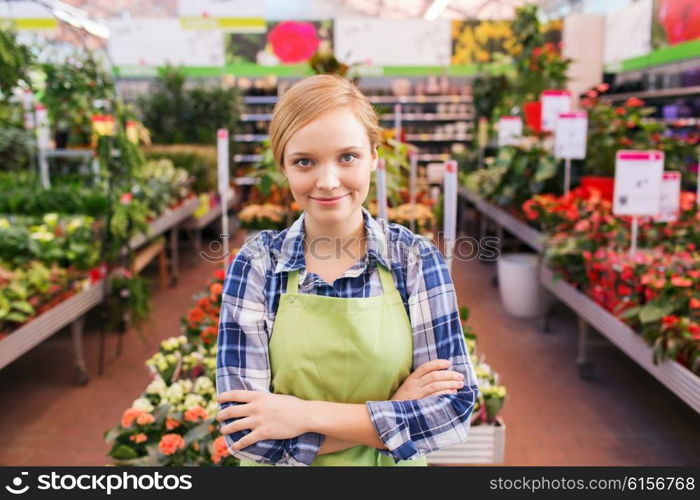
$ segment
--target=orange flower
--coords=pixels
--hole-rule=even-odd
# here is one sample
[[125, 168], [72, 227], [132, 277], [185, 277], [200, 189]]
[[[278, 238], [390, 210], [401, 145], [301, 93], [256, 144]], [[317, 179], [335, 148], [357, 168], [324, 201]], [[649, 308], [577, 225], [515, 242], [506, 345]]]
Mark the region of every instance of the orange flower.
[[121, 421], [122, 428], [127, 428], [131, 426], [134, 420], [146, 413], [145, 412], [132, 408], [130, 408], [124, 411]]
[[169, 431], [174, 429], [180, 426], [182, 424], [179, 420], [169, 417], [166, 420], [166, 429]]
[[212, 461], [217, 465], [221, 460], [221, 459], [229, 455], [227, 446], [225, 440], [224, 436], [220, 436], [213, 442], [212, 449], [213, 447], [212, 457]]
[[193, 308], [188, 314], [188, 319], [189, 323], [193, 326], [200, 322], [205, 318], [205, 314], [202, 310], [198, 308]]
[[216, 282], [211, 284], [210, 289], [210, 298], [213, 302], [217, 302], [221, 296], [223, 291], [223, 285], [220, 283]]
[[205, 328], [201, 331], [199, 336], [202, 341], [207, 345], [209, 345], [215, 341], [216, 341], [218, 334], [218, 330], [216, 326], [210, 326]]
[[185, 444], [183, 437], [177, 434], [171, 434], [165, 434], [161, 439], [158, 446], [159, 450], [165, 455], [169, 456], [184, 448]]
[[148, 413], [143, 413], [136, 418], [136, 421], [138, 425], [146, 425], [155, 422], [155, 419], [152, 414]]
[[198, 405], [187, 410], [184, 414], [184, 420], [190, 422], [198, 422], [201, 418], [201, 420], [205, 420], [208, 418], [208, 414], [205, 409]]
[[147, 441], [147, 437], [146, 434], [142, 433], [138, 433], [138, 434], [130, 436], [129, 439], [134, 442], [138, 444]]

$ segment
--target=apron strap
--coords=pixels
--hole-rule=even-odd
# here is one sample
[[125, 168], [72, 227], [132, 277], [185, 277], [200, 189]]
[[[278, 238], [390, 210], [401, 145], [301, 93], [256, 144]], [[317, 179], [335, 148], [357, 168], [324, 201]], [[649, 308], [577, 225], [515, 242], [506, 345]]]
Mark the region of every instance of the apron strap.
[[298, 294], [299, 273], [299, 269], [289, 272], [287, 284], [286, 289], [286, 293], [291, 293]]
[[395, 289], [393, 278], [391, 272], [382, 265], [377, 262], [377, 267], [382, 285], [383, 289], [383, 293], [387, 293]]

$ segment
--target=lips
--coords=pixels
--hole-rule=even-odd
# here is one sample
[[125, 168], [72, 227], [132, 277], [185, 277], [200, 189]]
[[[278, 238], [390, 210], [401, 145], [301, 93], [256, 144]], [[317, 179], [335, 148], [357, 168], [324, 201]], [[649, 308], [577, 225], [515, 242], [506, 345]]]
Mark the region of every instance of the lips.
[[313, 199], [317, 201], [326, 202], [332, 202], [337, 201], [349, 195], [349, 193], [343, 195], [332, 197], [310, 197]]

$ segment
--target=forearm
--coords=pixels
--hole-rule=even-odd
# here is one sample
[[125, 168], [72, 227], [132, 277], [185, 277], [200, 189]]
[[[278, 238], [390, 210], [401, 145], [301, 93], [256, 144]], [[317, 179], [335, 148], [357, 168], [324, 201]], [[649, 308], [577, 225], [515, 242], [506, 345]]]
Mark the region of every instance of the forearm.
[[[319, 433], [331, 438], [352, 443], [370, 446], [379, 449], [387, 449], [379, 438], [371, 421], [369, 413], [364, 404], [354, 404], [334, 403], [322, 401], [307, 401], [309, 420], [309, 431]], [[335, 443], [331, 442], [329, 446]]]
[[353, 447], [357, 446], [361, 443], [352, 442], [343, 440], [333, 437], [329, 436], [325, 436], [325, 437], [317, 455], [323, 455], [328, 454], [347, 449]]

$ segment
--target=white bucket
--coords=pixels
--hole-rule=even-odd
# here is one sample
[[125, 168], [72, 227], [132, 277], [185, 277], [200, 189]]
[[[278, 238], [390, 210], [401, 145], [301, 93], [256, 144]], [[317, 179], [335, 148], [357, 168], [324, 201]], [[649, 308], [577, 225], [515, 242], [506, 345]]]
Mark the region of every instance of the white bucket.
[[514, 317], [523, 318], [536, 318], [544, 315], [548, 305], [544, 290], [539, 281], [539, 256], [535, 254], [519, 253], [503, 254], [498, 261], [497, 269], [500, 294], [502, 302], [507, 312]]

